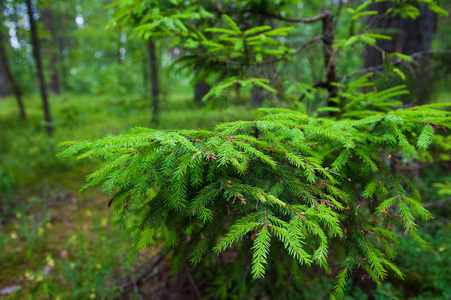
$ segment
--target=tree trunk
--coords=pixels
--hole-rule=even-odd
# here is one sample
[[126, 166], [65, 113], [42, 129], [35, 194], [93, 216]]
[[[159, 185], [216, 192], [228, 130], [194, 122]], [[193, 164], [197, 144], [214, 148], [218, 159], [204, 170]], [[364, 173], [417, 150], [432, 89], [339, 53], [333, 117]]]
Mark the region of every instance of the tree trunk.
[[[194, 88], [194, 99], [195, 103], [200, 104], [202, 104], [202, 100], [206, 94], [210, 91], [211, 87], [209, 84], [207, 84], [204, 78], [201, 78], [196, 84]], [[194, 69], [196, 77], [202, 69], [202, 66], [199, 64], [195, 64]], [[205, 54], [206, 50], [207, 49], [201, 48], [199, 50], [199, 55], [201, 55]]]
[[336, 67], [335, 57], [335, 53], [333, 48], [334, 40], [334, 30], [333, 15], [330, 9], [324, 9], [323, 12], [324, 16], [322, 20], [323, 43], [324, 51], [324, 65], [326, 72], [326, 77], [327, 89], [329, 92], [329, 101], [328, 106], [335, 107], [338, 105], [336, 102], [330, 101], [331, 98], [337, 98], [338, 88], [331, 84], [338, 82], [338, 77]]
[[[370, 4], [369, 10], [375, 10], [380, 13], [368, 19], [370, 24], [375, 27], [387, 31], [395, 31], [395, 33], [388, 33], [392, 38], [392, 40], [377, 40], [377, 49], [373, 47], [367, 47], [365, 55], [365, 67], [372, 67], [382, 65], [385, 53], [397, 52], [409, 55], [430, 49], [432, 40], [437, 30], [437, 16], [425, 5], [420, 5], [417, 7], [420, 11], [420, 16], [414, 20], [409, 18], [403, 19], [398, 15], [394, 17], [389, 16], [385, 16], [385, 12], [393, 6], [391, 3], [382, 2]], [[429, 62], [427, 59], [418, 62], [413, 87], [413, 92], [417, 99], [416, 104], [426, 104], [431, 91], [432, 79], [429, 70]], [[378, 49], [382, 49], [382, 52]]]
[[44, 9], [42, 14], [45, 28], [50, 34], [51, 38], [47, 41], [50, 47], [50, 56], [49, 54], [50, 60], [49, 68], [50, 76], [50, 90], [56, 95], [60, 95], [60, 87], [59, 80], [57, 64], [58, 65], [57, 47], [55, 30], [53, 16], [53, 10], [48, 8]]
[[260, 107], [265, 99], [265, 90], [262, 88], [258, 86], [253, 86], [251, 90], [251, 105], [254, 107]]
[[0, 98], [4, 97], [8, 95], [7, 82], [8, 81], [7, 74], [5, 66], [6, 65], [2, 62], [0, 65]]
[[29, 17], [31, 37], [32, 46], [33, 50], [33, 54], [36, 64], [39, 82], [41, 97], [43, 105], [44, 117], [46, 124], [46, 130], [48, 135], [51, 136], [53, 133], [54, 128], [53, 128], [51, 115], [50, 110], [45, 82], [42, 65], [39, 40], [37, 34], [37, 29], [35, 21], [33, 15], [31, 0], [26, 0], [26, 3]]
[[[3, 97], [7, 96], [9, 93], [7, 86], [7, 81], [8, 81], [6, 68], [5, 65], [7, 65], [0, 60], [0, 99]], [[1, 30], [2, 30], [3, 18], [3, 13], [2, 15], [3, 7], [3, 3], [0, 1], [0, 36], [2, 33]], [[0, 47], [4, 47], [2, 45], [1, 43], [0, 46]], [[0, 37], [1, 40], [1, 36]]]
[[144, 50], [142, 56], [143, 78], [143, 82], [144, 96], [147, 97], [148, 93], [151, 93], [150, 81], [149, 76], [148, 68], [149, 62], [147, 56], [146, 58], [146, 53]]
[[[268, 91], [256, 85], [254, 85], [251, 90], [251, 105], [254, 107], [261, 107], [264, 101], [269, 95]], [[263, 66], [256, 66], [253, 71], [253, 76], [257, 78], [262, 78], [267, 79], [271, 77], [272, 73], [266, 71]], [[257, 10], [262, 12], [266, 12], [268, 8], [267, 5], [267, 0], [263, 0], [261, 1], [256, 1], [253, 8]], [[269, 22], [267, 18], [262, 14], [257, 14], [255, 17], [255, 26], [260, 26], [269, 25], [264, 22]]]
[[[22, 94], [20, 88], [15, 80], [15, 79], [10, 68], [6, 53], [5, 39], [2, 32], [0, 30], [0, 60], [1, 64], [0, 71], [0, 97], [2, 92], [6, 92], [6, 78], [2, 81], [1, 71], [3, 70], [10, 83], [15, 95], [19, 109], [19, 114], [21, 119], [25, 119], [26, 115], [25, 108], [22, 99]], [[4, 21], [0, 16], [0, 22]]]
[[57, 35], [58, 52], [57, 59], [58, 57], [60, 71], [59, 76], [60, 91], [62, 89], [64, 91], [68, 89], [68, 75], [67, 64], [66, 59], [68, 51], [67, 44], [67, 34], [68, 24], [67, 20], [71, 17], [61, 13], [57, 15], [57, 21], [58, 27], [56, 37]]
[[200, 81], [196, 83], [195, 88], [194, 99], [196, 103], [201, 104], [204, 97], [210, 91], [211, 87], [210, 85], [206, 83], [204, 79], [201, 79]]
[[156, 55], [155, 42], [151, 39], [149, 39], [148, 44], [148, 49], [150, 61], [151, 92], [152, 102], [151, 101], [152, 108], [152, 112], [151, 125], [157, 126], [159, 119], [159, 92], [158, 63]]

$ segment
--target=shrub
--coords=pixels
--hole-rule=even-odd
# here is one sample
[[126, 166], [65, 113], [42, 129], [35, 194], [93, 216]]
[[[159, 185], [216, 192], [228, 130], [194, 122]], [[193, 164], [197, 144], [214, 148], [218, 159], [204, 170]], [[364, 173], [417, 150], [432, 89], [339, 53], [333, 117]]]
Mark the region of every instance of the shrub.
[[[327, 88], [330, 93], [329, 105], [312, 116], [288, 109], [264, 109], [260, 119], [220, 124], [213, 130], [189, 130], [169, 131], [138, 128], [125, 135], [113, 136], [93, 141], [67, 142], [61, 156], [77, 156], [79, 160], [97, 155], [107, 163], [88, 177], [87, 187], [102, 184], [105, 192], [114, 195], [109, 203], [117, 209], [119, 224], [130, 214], [139, 216], [139, 221], [126, 232], [134, 237], [131, 257], [151, 243], [156, 232], [165, 226], [169, 231], [165, 246], [174, 248], [178, 265], [189, 257], [193, 264], [199, 263], [205, 255], [212, 252], [219, 253], [236, 243], [238, 253], [252, 252], [251, 272], [254, 278], [263, 278], [270, 261], [282, 278], [288, 269], [297, 277], [300, 265], [311, 266], [316, 263], [329, 275], [334, 268], [336, 294], [343, 294], [347, 280], [354, 269], [361, 268], [379, 285], [390, 270], [402, 278], [404, 274], [393, 263], [395, 255], [393, 246], [399, 240], [398, 231], [402, 230], [424, 246], [424, 242], [418, 235], [416, 217], [427, 220], [433, 217], [422, 205], [418, 190], [407, 177], [396, 172], [398, 166], [416, 158], [423, 162], [431, 157], [427, 150], [436, 131], [451, 126], [451, 114], [446, 110], [447, 104], [431, 105], [393, 110], [402, 104], [395, 98], [406, 93], [405, 86], [397, 86], [384, 90], [364, 91], [364, 87], [372, 87], [371, 73], [343, 84], [330, 79], [333, 57], [325, 55], [328, 77]], [[119, 18], [137, 27], [137, 33], [145, 38], [173, 37], [174, 43], [196, 52], [205, 47], [205, 55], [184, 57], [188, 67], [200, 59], [207, 61], [201, 67], [215, 75], [218, 82], [205, 97], [221, 98], [227, 89], [239, 86], [254, 86], [275, 93], [268, 79], [251, 77], [247, 69], [265, 62], [284, 60], [297, 51], [284, 44], [282, 37], [294, 28], [286, 27], [272, 29], [269, 25], [242, 29], [233, 18], [224, 14], [219, 28], [203, 25], [193, 28], [198, 20], [212, 18], [212, 13], [192, 1], [173, 1], [157, 8], [154, 1], [147, 1], [149, 6], [141, 5], [141, 1], [120, 1]], [[355, 35], [354, 21], [372, 12], [363, 12], [369, 1], [352, 12], [352, 36], [337, 43], [335, 47], [348, 47], [360, 42], [375, 46], [376, 39], [389, 39], [383, 35], [364, 32]], [[322, 36], [326, 51], [332, 51], [331, 41]], [[388, 64], [392, 71], [402, 77], [401, 71]], [[326, 22], [327, 12], [323, 12], [318, 20]], [[335, 260], [328, 259], [331, 248], [335, 255]], [[208, 40], [207, 33], [220, 33]], [[242, 10], [253, 1], [243, 1]], [[438, 10], [438, 6], [432, 1], [428, 4]], [[408, 56], [397, 54], [400, 58], [408, 60]], [[286, 1], [290, 6], [299, 1]]]

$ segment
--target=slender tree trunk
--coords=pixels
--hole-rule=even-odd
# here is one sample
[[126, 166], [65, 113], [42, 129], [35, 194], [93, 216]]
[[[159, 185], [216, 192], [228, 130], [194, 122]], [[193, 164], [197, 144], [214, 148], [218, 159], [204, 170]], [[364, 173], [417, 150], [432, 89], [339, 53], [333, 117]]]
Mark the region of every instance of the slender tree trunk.
[[380, 49], [388, 53], [394, 52], [398, 52], [409, 55], [418, 52], [430, 49], [431, 43], [437, 29], [437, 17], [432, 11], [428, 9], [426, 5], [419, 5], [420, 16], [414, 20], [409, 18], [403, 19], [398, 15], [394, 17], [388, 16], [385, 14], [387, 10], [393, 7], [392, 3], [386, 2], [372, 3], [369, 10], [374, 10], [379, 12], [378, 14], [370, 17], [367, 21], [373, 26], [385, 30], [396, 31], [391, 34], [392, 40], [377, 40], [378, 50], [373, 47], [366, 48], [365, 65], [368, 67], [380, 65], [383, 63], [383, 54]]
[[59, 74], [60, 89], [67, 90], [68, 88], [68, 71], [66, 65], [66, 54], [68, 51], [66, 39], [67, 39], [67, 30], [68, 26], [67, 21], [68, 16], [62, 15], [64, 14], [59, 14], [57, 19], [58, 19], [57, 41], [59, 50], [58, 57], [60, 71]]
[[60, 95], [60, 87], [58, 71], [57, 65], [58, 67], [57, 45], [56, 41], [57, 41], [54, 24], [53, 11], [52, 9], [46, 8], [42, 12], [45, 29], [50, 33], [51, 38], [48, 42], [50, 50], [50, 62], [49, 66], [50, 76], [50, 90], [56, 95]]
[[40, 88], [41, 97], [43, 105], [44, 117], [46, 124], [46, 130], [48, 135], [51, 136], [53, 133], [54, 128], [53, 127], [48, 98], [43, 71], [40, 49], [39, 40], [37, 34], [37, 29], [35, 21], [33, 15], [32, 5], [31, 0], [25, 0], [27, 7], [29, 17], [33, 54], [36, 64], [37, 69]]
[[0, 66], [0, 98], [4, 97], [8, 95], [7, 83], [8, 79], [7, 77], [7, 73], [5, 69], [5, 65], [2, 61], [1, 63]]
[[196, 103], [201, 104], [202, 102], [202, 100], [206, 94], [210, 91], [211, 87], [208, 83], [206, 83], [204, 79], [201, 79], [200, 81], [196, 83], [195, 88], [194, 99]]
[[[365, 67], [372, 67], [382, 65], [385, 53], [397, 52], [409, 55], [431, 49], [432, 40], [437, 30], [437, 16], [425, 5], [418, 5], [417, 7], [420, 11], [420, 16], [413, 20], [409, 18], [403, 19], [398, 15], [394, 17], [386, 16], [386, 11], [393, 7], [393, 3], [383, 2], [371, 4], [369, 9], [378, 11], [378, 14], [370, 17], [368, 21], [370, 25], [383, 30], [389, 30], [396, 33], [390, 33], [392, 40], [377, 40], [377, 49], [373, 47], [367, 47], [365, 55]], [[430, 71], [430, 64], [428, 56], [424, 56], [425, 59], [417, 61], [413, 68], [416, 71], [414, 77], [406, 81], [413, 91], [413, 94], [416, 98], [415, 104], [419, 105], [427, 103], [431, 93], [434, 79]]]
[[142, 59], [142, 64], [143, 70], [142, 68], [143, 74], [143, 84], [144, 94], [146, 98], [148, 94], [151, 93], [150, 82], [148, 68], [149, 62], [146, 56], [146, 52], [144, 51], [143, 50]]
[[150, 61], [151, 93], [152, 100], [151, 101], [152, 108], [152, 112], [151, 124], [155, 126], [158, 125], [159, 117], [159, 88], [158, 67], [158, 63], [156, 55], [155, 42], [151, 39], [149, 39], [148, 44], [148, 49]]
[[65, 42], [64, 37], [60, 36], [59, 38], [58, 36], [59, 57], [58, 59], [61, 72], [60, 85], [62, 87], [63, 91], [67, 90], [68, 86], [67, 80], [68, 76], [65, 59], [65, 53], [67, 49]]
[[260, 107], [265, 99], [265, 90], [262, 88], [258, 86], [253, 86], [251, 90], [251, 105], [254, 107]]
[[[210, 91], [211, 87], [209, 84], [207, 84], [204, 78], [202, 78], [195, 84], [194, 91], [194, 99], [195, 103], [200, 104], [202, 104], [202, 100], [206, 94]], [[198, 64], [196, 65], [195, 65], [194, 69], [196, 76], [201, 72], [202, 68], [202, 66]], [[199, 54], [202, 55], [204, 54], [206, 50], [204, 48], [200, 48], [202, 49], [199, 49]]]
[[337, 68], [336, 70], [335, 53], [333, 48], [334, 40], [334, 30], [333, 15], [330, 9], [324, 9], [323, 12], [324, 16], [322, 20], [323, 32], [324, 61], [324, 65], [326, 72], [326, 78], [327, 88], [329, 92], [329, 97], [329, 101], [328, 106], [336, 107], [337, 103], [330, 101], [331, 98], [337, 98], [338, 88], [331, 84], [338, 81]]
[[[251, 90], [251, 105], [254, 107], [260, 107], [263, 103], [263, 102], [268, 96], [268, 92], [264, 89], [256, 85], [254, 85]], [[271, 74], [266, 73], [262, 66], [254, 67], [253, 74], [254, 77], [263, 78], [270, 78]], [[263, 0], [254, 4], [256, 5], [255, 9], [263, 12], [267, 11], [267, 0]], [[255, 26], [261, 26], [265, 25], [265, 21], [268, 19], [262, 14], [257, 14], [255, 21]]]
[[[0, 60], [1, 64], [14, 92], [18, 104], [19, 110], [20, 118], [25, 120], [26, 116], [25, 108], [22, 99], [22, 94], [20, 88], [15, 80], [15, 79], [10, 68], [6, 53], [5, 38], [0, 30]], [[0, 94], [2, 93], [1, 89], [6, 86], [6, 80], [3, 84], [0, 75]], [[0, 22], [2, 19], [0, 16]]]
[[[0, 59], [0, 99], [3, 97], [7, 96], [9, 93], [7, 86], [7, 80], [8, 82], [6, 67], [5, 69], [5, 65]], [[3, 4], [4, 6], [3, 0], [0, 0], [0, 35], [2, 34], [1, 32], [3, 24]], [[1, 43], [0, 47], [2, 47]], [[1, 35], [0, 38], [1, 40]]]

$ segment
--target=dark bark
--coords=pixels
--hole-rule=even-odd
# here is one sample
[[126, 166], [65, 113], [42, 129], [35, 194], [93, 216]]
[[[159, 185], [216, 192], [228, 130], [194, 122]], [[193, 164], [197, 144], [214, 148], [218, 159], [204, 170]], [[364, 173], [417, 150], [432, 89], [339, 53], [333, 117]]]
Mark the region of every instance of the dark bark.
[[[394, 52], [398, 52], [409, 55], [418, 52], [430, 49], [431, 43], [437, 29], [437, 18], [435, 14], [428, 9], [426, 5], [421, 5], [418, 7], [420, 11], [420, 15], [417, 19], [413, 20], [409, 18], [403, 19], [398, 15], [394, 17], [385, 16], [386, 11], [394, 5], [388, 2], [372, 3], [368, 10], [375, 10], [380, 13], [369, 18], [369, 24], [375, 27], [387, 31], [388, 29], [396, 32], [388, 35], [392, 35], [392, 40], [377, 40], [377, 47], [388, 53]], [[366, 67], [381, 65], [383, 62], [383, 53], [374, 47], [369, 47], [366, 49], [365, 62]]]
[[63, 91], [68, 89], [68, 70], [66, 60], [66, 53], [68, 52], [67, 41], [68, 37], [67, 34], [68, 24], [67, 19], [71, 17], [61, 14], [57, 14], [57, 22], [58, 26], [57, 31], [57, 40], [59, 52], [58, 55], [59, 66], [60, 70], [59, 75], [60, 90], [63, 89]]
[[322, 19], [322, 23], [324, 57], [324, 65], [326, 72], [326, 76], [327, 90], [329, 91], [329, 101], [328, 106], [336, 107], [338, 105], [336, 102], [330, 101], [331, 98], [337, 97], [338, 89], [336, 86], [332, 85], [332, 83], [337, 82], [338, 78], [335, 59], [335, 53], [333, 48], [334, 40], [334, 28], [333, 15], [330, 9], [324, 9], [322, 13], [323, 17]]
[[[201, 72], [202, 71], [202, 67], [201, 63], [196, 63], [194, 69], [197, 81], [194, 90], [194, 100], [197, 104], [201, 104], [202, 102], [203, 97], [210, 91], [211, 87], [210, 85], [206, 83], [204, 76]], [[206, 49], [204, 48], [200, 48], [198, 54], [201, 56], [205, 53]], [[201, 73], [201, 76], [199, 76], [199, 73]]]
[[46, 124], [46, 128], [47, 134], [51, 136], [53, 133], [54, 128], [53, 127], [48, 98], [43, 70], [40, 49], [40, 45], [39, 40], [37, 34], [37, 27], [33, 15], [32, 5], [31, 0], [26, 0], [26, 2], [28, 13], [30, 25], [31, 39], [33, 51], [33, 55], [35, 60], [38, 75], [40, 92], [43, 105], [44, 117]]
[[[420, 16], [414, 20], [409, 18], [403, 19], [398, 15], [393, 17], [384, 15], [386, 11], [393, 6], [391, 3], [383, 2], [370, 4], [369, 10], [375, 10], [379, 12], [377, 15], [370, 17], [368, 22], [371, 26], [382, 30], [382, 32], [391, 36], [393, 40], [377, 40], [377, 48], [371, 47], [367, 47], [365, 55], [365, 67], [368, 68], [378, 66], [383, 64], [383, 60], [386, 53], [397, 52], [409, 55], [415, 53], [430, 50], [432, 40], [437, 30], [437, 16], [425, 5], [419, 5]], [[417, 99], [416, 104], [425, 104], [430, 95], [432, 82], [432, 77], [430, 71], [429, 61], [426, 59], [418, 62], [415, 66], [415, 76], [413, 88], [414, 95]]]
[[351, 292], [355, 291], [358, 288], [367, 295], [368, 295], [368, 300], [374, 300], [374, 291], [377, 287], [375, 283], [371, 280], [370, 276], [368, 276], [366, 271], [362, 268], [357, 268], [359, 269], [354, 269], [351, 276], [352, 284]]
[[265, 99], [265, 91], [263, 88], [256, 86], [254, 86], [251, 91], [251, 103], [253, 107], [260, 107]]
[[53, 10], [48, 8], [42, 10], [43, 21], [45, 28], [50, 34], [51, 38], [47, 42], [49, 46], [50, 53], [49, 57], [50, 57], [49, 69], [50, 75], [50, 90], [56, 95], [60, 95], [60, 87], [58, 71], [58, 59], [57, 52], [58, 46], [56, 41], [57, 41], [55, 30], [53, 14]]
[[60, 85], [64, 92], [68, 87], [67, 81], [68, 75], [68, 73], [65, 61], [65, 53], [67, 49], [65, 39], [63, 36], [58, 37], [59, 59], [58, 57], [61, 72], [60, 73], [61, 75], [59, 79]]
[[3, 62], [1, 62], [0, 67], [0, 98], [4, 97], [8, 95], [7, 80], [8, 82], [7, 74], [5, 68], [5, 66]]
[[[6, 68], [5, 66], [6, 64], [0, 60], [0, 98], [7, 96], [9, 93], [9, 89], [8, 91], [7, 84], [8, 80]], [[0, 1], [0, 30], [2, 30], [1, 26], [3, 26], [3, 14], [2, 16], [3, 10], [3, 4], [1, 0]], [[0, 31], [0, 38], [1, 40], [1, 35], [2, 33]], [[0, 43], [0, 47], [4, 47], [1, 45]]]
[[[265, 89], [261, 87], [254, 85], [251, 90], [251, 105], [254, 107], [261, 107], [264, 101], [277, 98], [272, 93]], [[275, 68], [275, 64], [276, 63], [272, 62], [262, 66], [255, 67], [253, 75], [257, 78], [271, 79], [271, 84], [273, 88], [277, 86], [274, 81], [276, 72]]]
[[[267, 1], [263, 0], [255, 4], [256, 5], [253, 9], [253, 12], [256, 14], [255, 19], [255, 26], [263, 26], [268, 19], [266, 15], [267, 13]], [[267, 91], [261, 87], [254, 85], [251, 90], [251, 105], [254, 107], [261, 107], [264, 101], [269, 95]], [[259, 78], [270, 78], [272, 74], [264, 70], [262, 66], [258, 67], [255, 67], [253, 72], [254, 72], [253, 76]], [[273, 63], [269, 64], [273, 66]]]
[[[2, 32], [0, 30], [0, 73], [3, 70], [7, 78], [8, 79], [13, 90], [16, 98], [19, 109], [19, 114], [21, 119], [25, 119], [26, 115], [25, 108], [22, 99], [22, 94], [20, 88], [17, 83], [13, 75], [7, 58], [6, 51], [6, 44], [5, 39]], [[4, 86], [6, 92], [6, 79], [3, 83], [1, 73], [0, 75], [0, 97]], [[2, 18], [0, 18], [0, 21], [2, 21]]]
[[158, 125], [159, 117], [159, 88], [158, 67], [158, 63], [156, 55], [155, 42], [151, 39], [149, 39], [148, 44], [148, 49], [150, 62], [151, 92], [151, 98], [152, 112], [151, 124], [155, 126]]
[[211, 87], [208, 83], [206, 83], [204, 79], [201, 79], [200, 81], [196, 83], [195, 88], [194, 99], [196, 103], [201, 104], [202, 102], [203, 97], [210, 91]]

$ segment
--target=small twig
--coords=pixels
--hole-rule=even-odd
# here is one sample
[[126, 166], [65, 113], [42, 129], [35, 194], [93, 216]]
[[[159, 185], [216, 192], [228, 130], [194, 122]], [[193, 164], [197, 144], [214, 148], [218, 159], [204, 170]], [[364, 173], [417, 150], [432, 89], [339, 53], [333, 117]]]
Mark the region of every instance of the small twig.
[[267, 12], [260, 11], [256, 10], [248, 10], [245, 12], [250, 12], [254, 13], [273, 18], [278, 19], [282, 21], [288, 22], [299, 23], [313, 23], [323, 19], [325, 15], [326, 14], [322, 13], [316, 16], [309, 18], [291, 18], [285, 17]]
[[409, 221], [409, 223], [407, 225], [406, 229], [404, 233], [407, 234], [409, 232], [410, 226], [412, 222], [413, 221]]
[[295, 54], [297, 54], [301, 51], [307, 46], [315, 42], [323, 39], [323, 35], [319, 35], [321, 36], [317, 36], [303, 43], [295, 50]]
[[341, 176], [341, 174], [336, 173], [332, 171], [327, 168], [309, 168], [307, 169], [318, 170], [324, 170], [339, 176]]
[[220, 8], [220, 7], [217, 7], [218, 12], [224, 14], [236, 14], [249, 13], [260, 14], [260, 15], [276, 19], [287, 22], [298, 23], [313, 23], [323, 19], [325, 15], [326, 14], [322, 13], [316, 16], [309, 18], [297, 18], [283, 17], [283, 16], [264, 11], [252, 9], [245, 10], [239, 11], [225, 11]]
[[451, 198], [447, 198], [449, 199], [440, 200], [424, 203], [424, 207], [440, 207], [445, 206], [447, 202], [451, 201]]
[[[322, 34], [321, 36], [317, 36], [303, 43], [297, 48], [293, 54], [293, 55], [297, 54], [302, 51], [305, 47], [315, 42], [323, 39], [323, 38]], [[281, 57], [279, 58], [272, 59], [268, 60], [265, 60], [259, 63], [256, 64], [260, 65], [264, 65], [269, 64], [280, 61], [285, 60], [287, 59], [285, 57]]]
[[[298, 54], [307, 46], [313, 43], [323, 39], [322, 35], [313, 38], [301, 44], [295, 51], [292, 55], [294, 55]], [[245, 63], [239, 61], [231, 60], [225, 60], [215, 59], [214, 61], [218, 63], [220, 63], [228, 65], [245, 65]], [[261, 62], [257, 63], [257, 65], [266, 65], [271, 64], [275, 62], [286, 60], [285, 56], [273, 59], [265, 60]]]
[[132, 292], [136, 292], [141, 293], [140, 287], [152, 278], [156, 277], [162, 272], [162, 267], [161, 265], [164, 261], [164, 257], [161, 251], [153, 256], [151, 260], [143, 265], [138, 269], [133, 271], [134, 274], [137, 274], [136, 278], [134, 278], [129, 275], [126, 276], [125, 279], [118, 279], [113, 282], [114, 285], [119, 285], [121, 292], [121, 296], [113, 299], [122, 299], [128, 297]]
[[[314, 90], [314, 88], [320, 88], [329, 89], [330, 84], [328, 82], [320, 81], [315, 83], [311, 86]], [[306, 96], [306, 93], [304, 93], [300, 96], [299, 101], [300, 102], [302, 102]], [[312, 91], [310, 90], [312, 89], [308, 88], [309, 91]]]
[[187, 265], [185, 263], [185, 267], [191, 286], [192, 286], [194, 291], [196, 295], [199, 300], [202, 300], [202, 297], [198, 288], [193, 279], [190, 271]]
[[139, 294], [139, 288], [137, 282], [137, 281], [132, 278], [130, 278], [130, 282], [131, 281], [133, 285], [133, 289], [135, 294]]
[[[364, 74], [372, 72], [374, 72], [382, 70], [385, 64], [381, 64], [381, 65], [360, 69], [353, 72], [342, 77], [342, 82], [346, 80], [347, 78], [352, 77], [359, 74]], [[451, 53], [451, 49], [443, 49], [441, 50], [430, 50], [420, 51], [409, 55], [410, 57], [415, 58], [423, 56], [430, 54], [445, 53]], [[390, 63], [393, 65], [397, 65], [403, 63], [401, 62], [406, 62], [406, 61], [400, 58], [399, 58]]]

